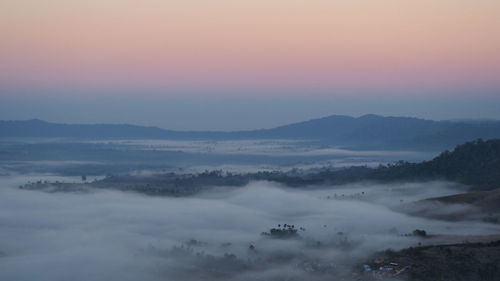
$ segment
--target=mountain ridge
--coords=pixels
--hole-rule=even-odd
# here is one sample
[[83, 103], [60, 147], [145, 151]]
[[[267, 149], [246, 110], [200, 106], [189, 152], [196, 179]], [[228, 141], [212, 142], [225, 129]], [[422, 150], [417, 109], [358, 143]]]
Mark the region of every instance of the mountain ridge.
[[39, 119], [21, 120], [0, 120], [0, 138], [18, 137], [35, 138], [80, 138], [99, 139], [128, 138], [192, 140], [226, 140], [249, 139], [281, 139], [312, 140], [321, 142], [325, 144], [366, 149], [390, 148], [397, 149], [434, 150], [446, 149], [467, 141], [479, 138], [487, 139], [500, 138], [500, 122], [477, 122], [473, 123], [450, 121], [438, 121], [409, 117], [388, 117], [370, 114], [357, 117], [338, 115], [333, 115], [280, 126], [268, 129], [223, 132], [219, 131], [180, 131], [164, 129], [152, 126], [143, 126], [127, 124], [71, 124], [47, 122]]

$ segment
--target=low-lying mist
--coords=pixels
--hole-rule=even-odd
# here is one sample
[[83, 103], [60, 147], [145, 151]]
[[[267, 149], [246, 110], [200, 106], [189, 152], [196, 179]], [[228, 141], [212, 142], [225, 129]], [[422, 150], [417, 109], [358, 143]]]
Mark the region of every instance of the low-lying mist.
[[[408, 216], [393, 210], [397, 205], [430, 197], [457, 193], [453, 184], [442, 182], [385, 185], [365, 184], [350, 185], [332, 189], [317, 189], [303, 190], [284, 188], [268, 182], [255, 182], [243, 188], [225, 188], [185, 198], [164, 198], [114, 191], [98, 191], [87, 193], [50, 193], [17, 189], [13, 184], [18, 182], [10, 179], [1, 183], [0, 194], [0, 280], [170, 280], [330, 280], [335, 276], [349, 277], [349, 271], [352, 266], [374, 252], [388, 248], [396, 249], [426, 243], [420, 237], [402, 235], [421, 228], [431, 234], [474, 235], [499, 233], [500, 227], [484, 223], [446, 222]], [[285, 225], [298, 231], [286, 239], [260, 234]]]

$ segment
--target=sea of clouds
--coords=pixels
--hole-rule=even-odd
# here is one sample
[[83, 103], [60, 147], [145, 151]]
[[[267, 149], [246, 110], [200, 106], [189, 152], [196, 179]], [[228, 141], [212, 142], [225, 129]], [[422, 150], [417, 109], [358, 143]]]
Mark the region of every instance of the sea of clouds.
[[[476, 222], [448, 222], [408, 216], [393, 210], [399, 205], [430, 197], [458, 193], [454, 184], [441, 182], [384, 185], [367, 183], [349, 185], [328, 189], [291, 189], [267, 182], [255, 182], [243, 188], [227, 188], [183, 198], [148, 197], [140, 194], [101, 190], [84, 193], [51, 193], [17, 189], [18, 184], [26, 181], [27, 177], [2, 177], [0, 183], [0, 280], [45, 280], [49, 281], [118, 280], [299, 280], [318, 280], [331, 279], [333, 273], [329, 271], [322, 275], [313, 275], [304, 262], [315, 261], [322, 264], [331, 264], [333, 268], [347, 268], [371, 253], [388, 248], [397, 249], [415, 245], [421, 241], [415, 237], [401, 236], [416, 229], [424, 229], [431, 234], [473, 235], [499, 233], [500, 226]], [[283, 223], [306, 229], [298, 232], [303, 239], [279, 240], [269, 238], [260, 234]], [[347, 241], [349, 245], [348, 249], [340, 247]]]

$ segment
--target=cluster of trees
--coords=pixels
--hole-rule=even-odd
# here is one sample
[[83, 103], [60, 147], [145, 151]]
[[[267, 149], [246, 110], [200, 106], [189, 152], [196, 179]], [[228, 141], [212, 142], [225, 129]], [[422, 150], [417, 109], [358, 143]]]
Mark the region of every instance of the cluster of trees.
[[277, 228], [271, 228], [269, 232], [263, 232], [262, 235], [264, 236], [268, 236], [272, 238], [282, 239], [299, 238], [300, 238], [300, 235], [298, 234], [298, 230], [305, 231], [305, 228], [301, 227], [297, 229], [294, 225], [287, 224], [283, 224], [283, 226], [279, 223]]
[[427, 236], [427, 232], [424, 230], [417, 229], [415, 230], [411, 233], [415, 236], [421, 237], [425, 237]]

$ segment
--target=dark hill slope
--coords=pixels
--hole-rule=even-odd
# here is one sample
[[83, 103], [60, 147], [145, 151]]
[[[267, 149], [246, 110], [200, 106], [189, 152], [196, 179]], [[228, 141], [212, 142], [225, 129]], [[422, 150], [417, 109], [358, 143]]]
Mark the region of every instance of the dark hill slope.
[[416, 164], [412, 163], [400, 163], [396, 165], [392, 165], [374, 170], [369, 176], [378, 179], [442, 179], [454, 181], [469, 185], [479, 190], [488, 190], [500, 187], [500, 139], [486, 141], [478, 140], [472, 142], [468, 142], [455, 148], [452, 152], [446, 151], [441, 154], [432, 160]]
[[470, 142], [457, 146], [452, 152], [446, 151], [441, 154], [432, 160], [419, 163], [415, 163], [401, 162], [376, 168], [360, 167], [352, 167], [340, 170], [332, 171], [326, 171], [298, 176], [288, 175], [281, 173], [262, 173], [254, 175], [258, 179], [262, 179], [276, 181], [291, 186], [299, 186], [321, 184], [328, 184], [332, 185], [341, 184], [358, 181], [376, 181], [383, 182], [406, 181], [420, 181], [443, 180], [458, 182], [470, 186], [472, 190], [479, 191], [489, 190], [500, 188], [500, 139], [486, 141], [478, 140]]
[[455, 195], [441, 197], [431, 198], [415, 202], [398, 208], [401, 211], [411, 215], [437, 219], [457, 221], [458, 220], [473, 220], [494, 223], [500, 223], [500, 189], [496, 189], [488, 191], [464, 193]]
[[473, 205], [479, 209], [486, 212], [500, 212], [500, 188], [489, 191], [475, 192], [467, 193], [435, 198], [430, 198], [425, 201], [435, 201], [447, 204], [468, 204]]
[[[447, 245], [441, 245], [421, 247], [414, 247], [395, 252], [389, 250], [374, 257], [380, 258], [383, 257], [385, 261], [408, 266], [408, 270], [399, 276], [398, 280], [419, 281], [429, 280], [452, 281], [496, 281], [500, 280], [500, 241], [486, 243], [470, 243]], [[371, 276], [368, 273], [364, 276], [366, 280], [381, 280]]]

